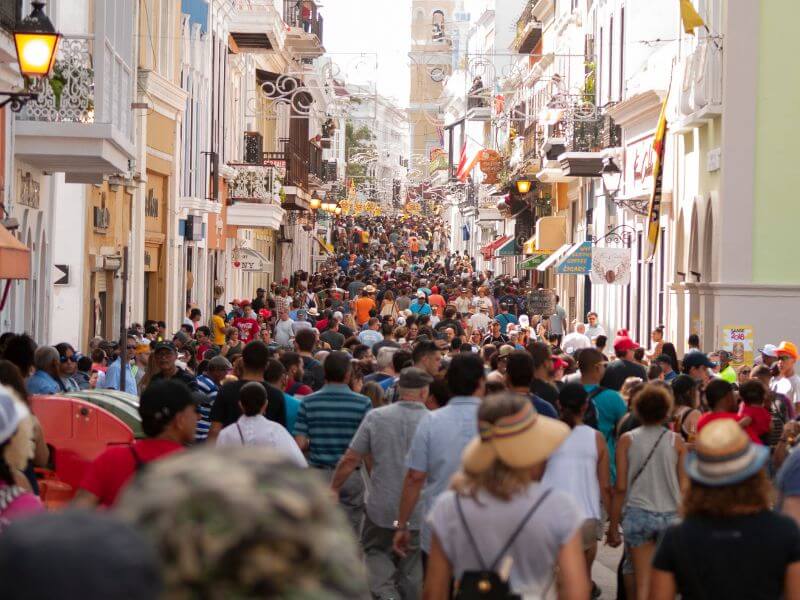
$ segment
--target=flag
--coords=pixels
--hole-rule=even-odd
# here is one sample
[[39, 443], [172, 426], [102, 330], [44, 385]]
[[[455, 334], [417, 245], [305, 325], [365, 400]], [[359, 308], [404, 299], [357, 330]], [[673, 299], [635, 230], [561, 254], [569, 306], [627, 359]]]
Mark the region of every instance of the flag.
[[660, 226], [663, 174], [663, 164], [667, 125], [666, 114], [669, 90], [663, 101], [654, 136], [653, 145], [653, 183], [648, 211], [647, 230], [647, 239], [645, 259], [650, 260], [654, 257], [660, 234]]
[[705, 27], [705, 23], [692, 4], [691, 0], [680, 0], [680, 10], [683, 27], [686, 33], [694, 35], [694, 30], [698, 27]]
[[467, 145], [465, 141], [462, 147], [460, 155], [459, 161], [456, 172], [456, 176], [460, 178], [460, 174], [465, 167], [467, 159], [466, 158], [466, 153]]
[[456, 174], [456, 178], [463, 183], [467, 180], [471, 172], [475, 167], [479, 161], [482, 148], [478, 147], [473, 143], [472, 148], [468, 148], [468, 140], [463, 145], [458, 167]]

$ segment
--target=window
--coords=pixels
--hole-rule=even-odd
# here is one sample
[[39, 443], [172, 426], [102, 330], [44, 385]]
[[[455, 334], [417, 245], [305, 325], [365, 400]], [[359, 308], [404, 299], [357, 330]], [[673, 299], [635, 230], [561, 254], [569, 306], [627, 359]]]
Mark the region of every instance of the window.
[[613, 50], [614, 32], [614, 19], [612, 15], [610, 19], [609, 30], [608, 71], [607, 102], [611, 102], [613, 94], [612, 92], [613, 82], [613, 66], [614, 54]]
[[[603, 85], [602, 87], [603, 79], [603, 75], [602, 71], [598, 68], [596, 71], [596, 78], [597, 96], [598, 102], [601, 102], [602, 97]], [[604, 34], [602, 26], [599, 32], [599, 40], [598, 67], [602, 65], [604, 46]]]
[[618, 99], [620, 102], [623, 98], [624, 88], [624, 81], [625, 77], [624, 72], [625, 42], [625, 7], [623, 6], [620, 10], [620, 40], [619, 63], [619, 76]]

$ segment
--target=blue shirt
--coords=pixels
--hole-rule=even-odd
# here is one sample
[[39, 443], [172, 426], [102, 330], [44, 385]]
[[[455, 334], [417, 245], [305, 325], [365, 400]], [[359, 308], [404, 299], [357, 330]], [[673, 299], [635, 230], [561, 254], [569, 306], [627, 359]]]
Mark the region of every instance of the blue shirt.
[[335, 466], [348, 447], [363, 418], [371, 407], [371, 400], [366, 396], [353, 392], [346, 384], [336, 383], [326, 383], [320, 390], [303, 398], [300, 404], [295, 424], [295, 435], [307, 437], [309, 441], [308, 463], [313, 466]]
[[55, 378], [46, 372], [41, 370], [36, 370], [28, 379], [26, 383], [26, 388], [30, 394], [59, 394], [62, 390]]
[[205, 375], [202, 374], [197, 376], [195, 382], [198, 390], [206, 395], [206, 400], [198, 407], [199, 413], [199, 417], [196, 428], [195, 443], [201, 443], [206, 441], [210, 427], [210, 418], [211, 410], [218, 394], [219, 388], [213, 380]]
[[[603, 434], [609, 449], [610, 457], [615, 457], [615, 453], [616, 441], [614, 433], [616, 425], [619, 421], [626, 413], [628, 409], [624, 401], [619, 393], [610, 389], [604, 389], [592, 398], [597, 414], [598, 424], [598, 430]], [[616, 459], [610, 461], [612, 483], [615, 482], [616, 474]], [[584, 387], [589, 394], [599, 386], [592, 384], [585, 384]]]
[[430, 315], [432, 311], [430, 304], [424, 303], [426, 304], [420, 304], [417, 300], [410, 305], [410, 309], [412, 313], [424, 316], [426, 315]]
[[[110, 364], [107, 369], [104, 377], [98, 387], [102, 389], [109, 389], [120, 390], [120, 358], [118, 358]], [[125, 392], [135, 395], [138, 393], [135, 379], [131, 370], [130, 364], [126, 365], [125, 380]]]
[[549, 402], [534, 394], [527, 394], [537, 412], [547, 417], [558, 419], [559, 417], [555, 407]]
[[286, 416], [286, 428], [290, 434], [294, 435], [295, 431], [295, 425], [301, 401], [295, 397], [284, 392], [284, 397]]
[[383, 335], [379, 331], [367, 329], [359, 333], [358, 337], [359, 341], [370, 348], [372, 348], [374, 345], [383, 340]]
[[518, 320], [516, 316], [510, 313], [500, 313], [495, 316], [495, 320], [500, 323], [500, 330], [502, 334], [506, 334], [508, 324], [518, 324]]
[[[421, 515], [427, 515], [437, 497], [447, 489], [452, 476], [461, 466], [461, 457], [463, 450], [472, 438], [478, 434], [477, 415], [480, 399], [476, 397], [454, 396], [446, 406], [425, 415], [418, 425], [406, 459], [406, 467], [426, 474], [425, 484], [420, 501], [422, 505]], [[429, 525], [424, 521], [421, 530], [421, 546], [426, 552], [430, 552], [431, 532]]]

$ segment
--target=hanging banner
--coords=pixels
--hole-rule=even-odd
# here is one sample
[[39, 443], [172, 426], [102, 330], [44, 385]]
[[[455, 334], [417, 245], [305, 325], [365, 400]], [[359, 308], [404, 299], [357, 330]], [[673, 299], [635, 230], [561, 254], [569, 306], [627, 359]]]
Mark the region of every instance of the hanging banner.
[[653, 141], [653, 155], [654, 159], [653, 170], [653, 184], [648, 211], [647, 233], [647, 240], [644, 257], [648, 261], [654, 257], [661, 230], [660, 225], [663, 178], [663, 166], [667, 124], [666, 118], [667, 104], [669, 97], [669, 89], [664, 99], [658, 121]]
[[549, 316], [555, 313], [556, 308], [555, 295], [555, 291], [548, 289], [534, 289], [529, 292], [526, 299], [528, 315], [538, 315]]
[[592, 265], [590, 274], [591, 284], [604, 285], [627, 285], [630, 283], [631, 271], [631, 248], [599, 247], [592, 248]]
[[593, 243], [588, 240], [580, 244], [575, 244], [565, 255], [558, 264], [556, 271], [557, 274], [579, 275], [586, 275], [591, 272]]
[[721, 349], [726, 350], [731, 353], [732, 357], [731, 364], [737, 370], [740, 366], [753, 364], [755, 351], [754, 344], [754, 334], [752, 326], [732, 325], [723, 326], [720, 343]]

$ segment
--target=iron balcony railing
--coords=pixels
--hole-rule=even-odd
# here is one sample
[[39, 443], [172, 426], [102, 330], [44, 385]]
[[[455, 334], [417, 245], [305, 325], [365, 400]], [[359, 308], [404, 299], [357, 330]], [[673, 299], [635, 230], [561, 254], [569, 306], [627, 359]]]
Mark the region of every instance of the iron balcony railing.
[[284, 21], [291, 27], [297, 27], [302, 29], [307, 33], [316, 35], [322, 45], [323, 39], [323, 18], [318, 12], [318, 8], [317, 3], [312, 0], [284, 0], [283, 7], [283, 11]]

